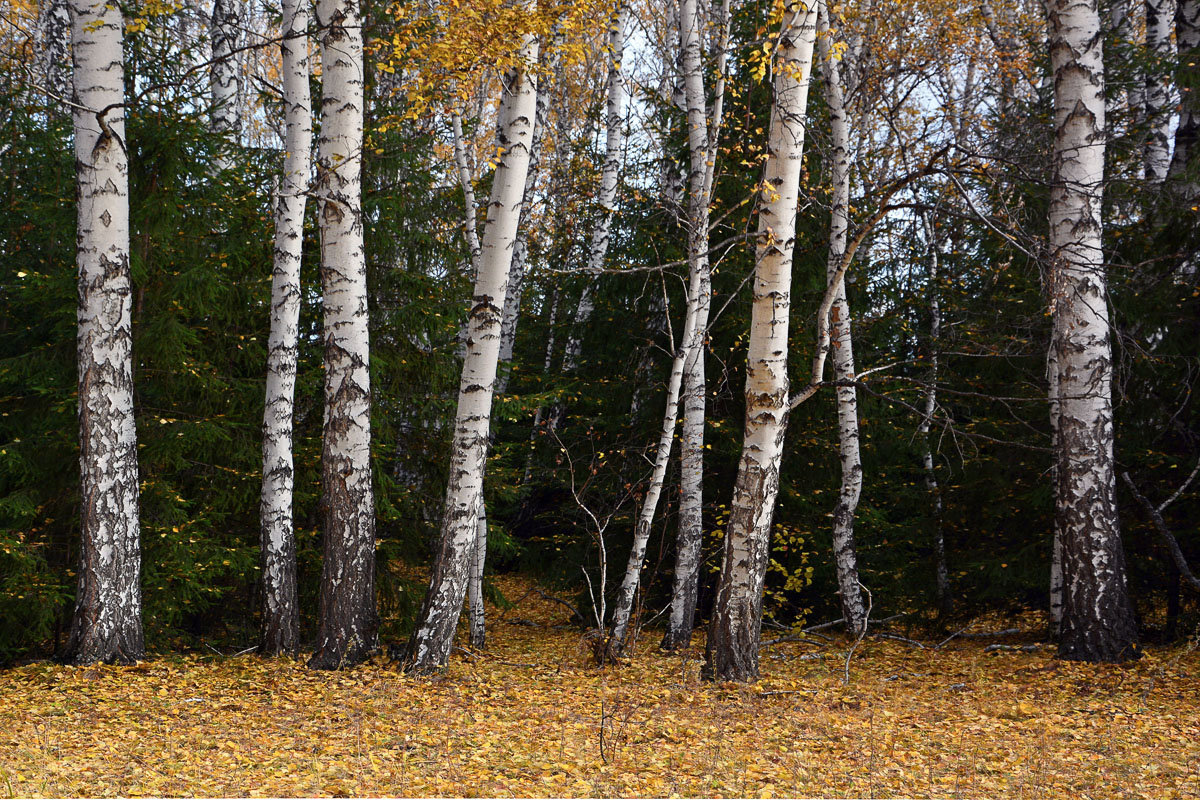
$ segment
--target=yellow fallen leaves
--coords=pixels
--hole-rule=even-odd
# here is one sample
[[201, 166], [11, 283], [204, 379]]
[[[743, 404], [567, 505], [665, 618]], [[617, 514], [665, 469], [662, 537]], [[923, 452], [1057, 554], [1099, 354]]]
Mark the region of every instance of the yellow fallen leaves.
[[[943, 650], [919, 650], [895, 641], [864, 642], [852, 665], [850, 686], [842, 685], [842, 645], [826, 648], [824, 660], [808, 658], [812, 645], [790, 644], [763, 649], [763, 682], [753, 687], [702, 684], [698, 676], [701, 651], [662, 657], [647, 640], [626, 668], [597, 671], [577, 633], [493, 621], [489, 652], [456, 658], [445, 677], [417, 680], [375, 663], [337, 674], [309, 672], [300, 663], [257, 659], [164, 656], [131, 668], [74, 669], [39, 663], [0, 673], [0, 793], [18, 796], [257, 795], [735, 796], [1134, 797], [1197, 796], [1200, 784], [1200, 657], [1156, 650], [1129, 666], [1088, 666], [1056, 662], [1044, 653], [983, 653], [980, 644], [956, 643]], [[561, 609], [531, 598], [520, 606], [521, 618], [558, 623]]]

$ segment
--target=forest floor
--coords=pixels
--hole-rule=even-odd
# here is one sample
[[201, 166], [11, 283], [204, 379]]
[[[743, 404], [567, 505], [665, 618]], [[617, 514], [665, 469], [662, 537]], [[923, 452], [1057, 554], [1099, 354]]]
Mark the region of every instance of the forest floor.
[[[659, 656], [649, 632], [626, 667], [598, 670], [576, 629], [535, 627], [566, 622], [565, 609], [533, 595], [493, 620], [490, 648], [480, 655], [456, 655], [448, 672], [435, 678], [406, 677], [381, 661], [338, 673], [311, 672], [297, 662], [238, 657], [164, 655], [132, 667], [71, 668], [42, 662], [0, 672], [0, 796], [293, 796], [298, 795], [581, 796], [722, 796], [1120, 798], [1200, 797], [1200, 655], [1194, 648], [1150, 649], [1140, 661], [1126, 666], [1090, 666], [1056, 661], [1050, 648], [985, 652], [989, 639], [957, 638], [936, 649], [892, 639], [865, 639], [854, 654], [845, 684], [846, 640], [793, 642], [763, 648], [761, 682], [751, 687], [700, 682], [701, 647], [683, 655]], [[519, 598], [524, 587], [501, 580], [506, 595]], [[1033, 630], [1001, 641], [1036, 642]], [[995, 630], [982, 621], [972, 631]]]

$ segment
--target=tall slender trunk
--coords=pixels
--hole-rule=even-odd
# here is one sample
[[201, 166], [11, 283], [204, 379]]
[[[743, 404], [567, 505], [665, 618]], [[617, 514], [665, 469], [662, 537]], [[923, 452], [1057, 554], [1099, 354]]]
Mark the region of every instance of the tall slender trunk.
[[1062, 551], [1064, 602], [1059, 651], [1063, 658], [1091, 661], [1120, 661], [1136, 655], [1136, 627], [1128, 594], [1116, 505], [1113, 454], [1114, 425], [1111, 398], [1112, 364], [1107, 290], [1101, 241], [1101, 217], [1105, 139], [1104, 78], [1099, 18], [1095, 0], [1049, 0], [1047, 7], [1051, 63], [1054, 80], [1054, 169], [1049, 210], [1052, 315], [1058, 379], [1057, 505]]
[[370, 401], [368, 308], [361, 200], [361, 176], [364, 96], [362, 23], [357, 0], [319, 0], [316, 9], [322, 68], [321, 130], [318, 142], [318, 206], [321, 235], [321, 270], [324, 310], [325, 412], [322, 463], [325, 550], [321, 584], [317, 645], [309, 666], [331, 670], [363, 661], [377, 645], [377, 621], [374, 589], [375, 557], [375, 520], [370, 454]]
[[711, 113], [705, 95], [703, 34], [705, 26], [696, 2], [686, 0], [680, 5], [681, 69], [687, 111], [689, 154], [687, 238], [689, 269], [700, 276], [700, 288], [696, 303], [696, 344], [686, 361], [682, 399], [684, 414], [681, 441], [680, 509], [671, 608], [667, 630], [660, 646], [669, 650], [690, 645], [697, 601], [702, 537], [704, 440], [706, 407], [705, 342], [711, 304], [711, 269], [709, 257], [709, 211], [717, 151], [716, 146], [723, 107], [724, 79], [729, 20], [728, 1], [718, 7], [719, 18], [712, 21], [717, 32], [715, 46], [717, 57], [716, 74]]
[[231, 146], [242, 129], [241, 111], [239, 102], [240, 82], [239, 68], [235, 56], [239, 45], [241, 24], [238, 0], [214, 0], [210, 24], [210, 32], [212, 59], [209, 71], [211, 103], [210, 125], [212, 132], [226, 139], [215, 160], [215, 168], [219, 173], [234, 165]]
[[1146, 73], [1144, 98], [1145, 112], [1148, 128], [1144, 149], [1144, 164], [1146, 180], [1156, 184], [1166, 179], [1171, 162], [1170, 147], [1170, 128], [1173, 109], [1171, 77], [1166, 68], [1174, 62], [1175, 46], [1171, 36], [1175, 13], [1175, 0], [1145, 0], [1145, 36], [1146, 48], [1158, 63]]
[[571, 330], [564, 349], [563, 372], [569, 374], [577, 370], [582, 350], [582, 339], [595, 308], [596, 277], [603, 268], [609, 248], [612, 222], [616, 211], [616, 199], [622, 152], [625, 140], [624, 130], [627, 93], [624, 59], [624, 49], [629, 8], [628, 0], [618, 0], [618, 5], [610, 21], [607, 40], [608, 66], [606, 85], [606, 107], [605, 160], [602, 167], [599, 191], [596, 202], [599, 214], [589, 245], [587, 268], [588, 278], [576, 309]]
[[[702, 349], [710, 302], [711, 284], [707, 255], [708, 203], [704, 186], [709, 133], [704, 94], [702, 68], [701, 24], [696, 0], [684, 0], [679, 4], [680, 38], [689, 128], [690, 171], [689, 176], [689, 279], [686, 298], [685, 323], [679, 339], [668, 382], [667, 399], [650, 482], [635, 524], [633, 541], [626, 567], [613, 607], [611, 641], [618, 652], [626, 645], [649, 538], [669, 463], [679, 411], [684, 374], [690, 372], [692, 390], [700, 383], [699, 411], [701, 448], [704, 404]], [[700, 476], [697, 471], [683, 478], [698, 499]], [[685, 470], [697, 470], [693, 454], [685, 463]], [[698, 413], [693, 402], [693, 424]]]
[[63, 103], [71, 98], [71, 72], [69, 68], [71, 39], [71, 23], [67, 0], [41, 0], [39, 5], [36, 31], [37, 47], [35, 58], [35, 74], [47, 94], [48, 106], [52, 108], [64, 108]]
[[468, 589], [469, 640], [472, 647], [482, 649], [486, 644], [485, 611], [484, 607], [483, 578], [486, 561], [487, 539], [487, 523], [486, 506], [482, 491], [479, 495], [479, 505], [476, 521], [476, 535], [472, 550], [469, 570]]
[[925, 393], [925, 404], [918, 430], [922, 443], [922, 453], [926, 487], [933, 507], [933, 537], [935, 565], [935, 596], [939, 611], [946, 614], [950, 609], [951, 603], [943, 524], [943, 502], [937, 478], [930, 433], [937, 406], [937, 382], [939, 378], [939, 356], [941, 321], [939, 284], [940, 260], [940, 247], [935, 225], [924, 214], [922, 218], [930, 251], [928, 283], [930, 318], [930, 329], [928, 387]]
[[1182, 180], [1184, 199], [1193, 200], [1200, 196], [1200, 0], [1179, 0], [1175, 18], [1179, 68], [1180, 117], [1175, 136], [1175, 146], [1169, 174]]
[[764, 580], [789, 406], [787, 366], [791, 276], [809, 84], [811, 77], [816, 17], [815, 10], [794, 2], [785, 9], [773, 78], [774, 91], [764, 183], [760, 206], [750, 339], [748, 351], [744, 440], [725, 538], [724, 555], [706, 649], [706, 660], [702, 673], [705, 679], [751, 681], [757, 678]]
[[125, 133], [122, 15], [118, 7], [103, 0], [70, 0], [74, 71], [74, 121], [77, 198], [78, 337], [78, 408], [80, 431], [81, 510], [80, 562], [74, 616], [63, 658], [74, 665], [101, 662], [131, 663], [144, 656], [140, 579], [139, 483], [133, 393], [131, 293], [129, 238], [128, 151]]
[[260, 502], [263, 599], [260, 652], [269, 655], [284, 653], [295, 655], [299, 646], [299, 610], [296, 579], [296, 549], [293, 519], [294, 464], [293, 459], [293, 421], [301, 297], [300, 277], [303, 243], [303, 225], [311, 165], [312, 112], [309, 83], [308, 38], [309, 13], [306, 0], [284, 0], [281, 48], [285, 122], [284, 162], [275, 211], [275, 232], [265, 408], [263, 423], [263, 479]]
[[534, 34], [525, 35], [520, 53], [521, 66], [513, 77], [514, 93], [508, 125], [503, 137], [503, 151], [495, 173], [470, 313], [451, 456], [451, 465], [439, 545], [428, 590], [409, 647], [405, 662], [415, 671], [428, 671], [444, 667], [448, 662], [455, 631], [466, 593], [472, 556], [476, 550], [493, 393], [496, 378], [504, 302], [530, 160], [537, 93], [536, 75], [532, 70], [540, 49]]
[[[838, 384], [836, 391], [841, 477], [838, 500], [833, 512], [832, 540], [842, 609], [847, 631], [855, 636], [866, 625], [866, 609], [861, 592], [853, 527], [863, 481], [856, 387]], [[819, 27], [823, 30], [818, 39], [820, 52], [819, 64], [825, 78], [825, 96], [830, 115], [833, 150], [831, 157], [832, 202], [827, 277], [831, 282], [837, 278], [846, 251], [849, 225], [850, 179], [849, 147], [850, 141], [840, 69], [832, 51], [826, 8], [822, 2], [819, 11]], [[838, 383], [855, 380], [850, 317], [845, 281], [839, 279], [830, 314], [829, 328], [834, 377]]]

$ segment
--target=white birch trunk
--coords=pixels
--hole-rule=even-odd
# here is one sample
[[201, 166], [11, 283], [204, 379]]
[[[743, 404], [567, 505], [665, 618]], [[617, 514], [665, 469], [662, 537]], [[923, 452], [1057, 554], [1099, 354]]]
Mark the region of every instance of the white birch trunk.
[[[1061, 626], [1063, 614], [1064, 592], [1062, 554], [1062, 537], [1060, 527], [1061, 518], [1056, 510], [1052, 524], [1051, 561], [1049, 592], [1049, 607], [1052, 633], [1057, 636]], [[1054, 453], [1058, 453], [1059, 441], [1059, 387], [1058, 354], [1055, 345], [1055, 338], [1052, 331], [1051, 341], [1047, 351], [1046, 363], [1048, 391], [1048, 404], [1051, 432], [1051, 446]], [[1050, 471], [1056, 509], [1058, 504], [1059, 485], [1057, 475], [1057, 455]], [[1051, 266], [1050, 293], [1054, 291], [1053, 266]]]
[[325, 516], [325, 542], [316, 651], [309, 663], [314, 668], [334, 669], [363, 661], [376, 646], [377, 620], [374, 591], [375, 523], [370, 453], [370, 396], [368, 307], [361, 198], [364, 90], [362, 23], [357, 0], [320, 0], [316, 6], [322, 69], [321, 131], [318, 142], [317, 180], [318, 214], [321, 232], [321, 269], [324, 311], [325, 412], [322, 463], [322, 487]]
[[296, 552], [293, 512], [294, 469], [293, 456], [293, 425], [301, 292], [300, 281], [305, 206], [311, 168], [312, 111], [309, 84], [308, 37], [309, 14], [306, 0], [284, 0], [281, 48], [285, 123], [284, 162], [275, 211], [275, 232], [265, 406], [263, 424], [263, 479], [260, 502], [263, 581], [263, 611], [260, 651], [265, 654], [295, 654], [299, 646], [299, 611], [296, 580]]
[[565, 347], [562, 367], [564, 374], [572, 374], [578, 367], [582, 349], [582, 339], [595, 309], [596, 276], [603, 268], [609, 246], [611, 226], [616, 209], [615, 204], [624, 138], [625, 105], [627, 93], [624, 60], [624, 46], [629, 9], [627, 0], [620, 0], [610, 23], [607, 42], [608, 56], [608, 69], [606, 87], [606, 152], [597, 202], [599, 215], [589, 246], [587, 271], [590, 276], [581, 295]]
[[133, 391], [128, 175], [128, 151], [125, 134], [122, 14], [116, 5], [100, 0], [71, 0], [69, 6], [73, 44], [75, 108], [73, 112], [77, 182], [78, 356], [78, 407], [80, 431], [81, 513], [80, 567], [72, 627], [63, 657], [70, 663], [133, 662], [144, 656], [140, 583], [139, 485]]
[[[830, 115], [833, 150], [830, 164], [832, 185], [830, 241], [827, 265], [827, 279], [839, 281], [830, 312], [829, 328], [834, 377], [837, 382], [854, 381], [855, 373], [849, 312], [845, 283], [839, 276], [848, 241], [850, 189], [849, 134], [842, 84], [838, 63], [833, 56], [825, 9], [820, 9], [819, 61], [825, 80], [825, 96]], [[833, 513], [832, 541], [844, 621], [849, 633], [854, 636], [861, 632], [866, 623], [866, 610], [860, 586], [853, 529], [855, 512], [861, 495], [863, 475], [860, 447], [856, 388], [839, 384], [836, 390], [841, 477], [838, 500]]]
[[1171, 162], [1170, 145], [1171, 118], [1174, 107], [1172, 100], [1172, 80], [1166, 69], [1167, 65], [1172, 64], [1175, 53], [1172, 31], [1175, 13], [1175, 0], [1145, 0], [1145, 38], [1147, 51], [1160, 63], [1146, 73], [1144, 98], [1145, 113], [1148, 129], [1144, 150], [1145, 180], [1157, 185], [1167, 177]]
[[1124, 660], [1135, 655], [1136, 627], [1128, 595], [1116, 504], [1113, 453], [1114, 426], [1111, 399], [1112, 365], [1106, 279], [1101, 242], [1101, 218], [1105, 140], [1104, 78], [1099, 17], [1095, 0], [1050, 0], [1047, 5], [1051, 65], [1054, 76], [1054, 170], [1049, 211], [1052, 315], [1058, 379], [1057, 505], [1062, 551], [1064, 598], [1059, 654], [1066, 659], [1094, 661]]
[[42, 0], [39, 5], [36, 31], [37, 49], [35, 56], [35, 73], [47, 95], [49, 108], [62, 107], [63, 102], [71, 99], [71, 72], [69, 67], [71, 39], [71, 23], [67, 0]]
[[233, 167], [232, 147], [241, 131], [242, 125], [239, 97], [241, 84], [238, 63], [235, 57], [240, 41], [240, 20], [238, 0], [214, 0], [210, 24], [210, 33], [212, 60], [209, 71], [211, 103], [210, 125], [212, 132], [226, 139], [214, 162], [217, 173]]
[[528, 264], [528, 233], [531, 222], [533, 204], [532, 202], [541, 162], [541, 152], [548, 112], [549, 100], [547, 93], [539, 90], [537, 101], [529, 164], [516, 240], [513, 249], [513, 256], [502, 321], [499, 359], [501, 365], [496, 384], [496, 394], [506, 394], [512, 371], [512, 362], [516, 335], [519, 322], [524, 280]]
[[589, 250], [588, 269], [590, 273], [598, 273], [603, 267], [608, 248], [612, 223], [616, 210], [615, 204], [624, 138], [625, 110], [627, 94], [624, 61], [624, 48], [629, 10], [628, 0], [619, 0], [610, 22], [607, 40], [608, 68], [606, 86], [606, 122], [605, 159], [602, 167], [599, 191], [596, 201], [599, 213], [593, 232]]
[[937, 406], [937, 383], [939, 376], [939, 347], [941, 324], [939, 280], [939, 242], [934, 225], [929, 222], [927, 217], [922, 216], [930, 252], [928, 284], [930, 313], [929, 384], [925, 394], [925, 404], [918, 432], [922, 441], [922, 456], [926, 487], [929, 493], [933, 509], [933, 537], [935, 564], [935, 595], [939, 610], [944, 613], [949, 611], [951, 601], [944, 538], [942, 497], [937, 479], [930, 433]]
[[748, 352], [744, 441], [725, 539], [724, 554], [702, 673], [706, 679], [748, 681], [757, 679], [763, 591], [789, 404], [787, 367], [791, 277], [799, 187], [802, 167], [808, 92], [811, 77], [816, 18], [815, 10], [793, 2], [785, 10], [773, 74], [773, 98], [766, 167], [760, 209], [750, 339]]
[[[711, 269], [709, 255], [709, 212], [716, 157], [716, 141], [723, 105], [723, 78], [717, 78], [711, 115], [708, 108], [704, 80], [703, 43], [704, 23], [695, 0], [684, 0], [679, 7], [681, 74], [687, 110], [689, 154], [687, 240], [689, 271], [699, 276], [699, 295], [695, 298], [696, 334], [691, 351], [686, 359], [682, 400], [684, 413], [681, 442], [680, 506], [671, 610], [662, 647], [669, 650], [690, 645], [697, 598], [702, 536], [704, 436], [706, 404], [705, 341], [711, 305]], [[716, 20], [718, 57], [717, 74], [723, 77], [728, 23], [728, 3], [721, 5], [721, 19]]]
[[1181, 71], [1180, 88], [1181, 97], [1179, 122], [1175, 135], [1175, 145], [1171, 163], [1170, 174], [1181, 181], [1183, 199], [1193, 201], [1200, 196], [1200, 0], [1179, 0], [1176, 15], [1176, 40]]
[[468, 590], [469, 638], [472, 647], [482, 649], [486, 644], [485, 614], [483, 588], [483, 578], [486, 561], [487, 535], [487, 526], [486, 505], [481, 491], [476, 522], [476, 535], [471, 556]]
[[537, 94], [536, 76], [531, 68], [537, 63], [538, 43], [534, 35], [525, 35], [520, 53], [521, 66], [513, 83], [515, 90], [500, 161], [495, 173], [470, 314], [452, 448], [450, 474], [438, 550], [429, 587], [408, 649], [407, 664], [417, 672], [443, 668], [448, 662], [455, 631], [467, 589], [471, 559], [478, 536], [479, 515], [490, 427], [490, 418], [498, 361], [503, 307], [530, 159]]

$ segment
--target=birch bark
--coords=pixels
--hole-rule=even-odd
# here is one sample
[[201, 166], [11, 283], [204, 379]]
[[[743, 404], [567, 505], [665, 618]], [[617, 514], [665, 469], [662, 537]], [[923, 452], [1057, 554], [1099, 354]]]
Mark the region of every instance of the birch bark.
[[809, 84], [811, 77], [816, 18], [815, 9], [794, 1], [785, 7], [773, 79], [774, 90], [766, 167], [759, 217], [750, 340], [748, 352], [744, 441], [725, 539], [724, 553], [702, 675], [709, 680], [751, 681], [757, 679], [764, 579], [789, 406], [787, 366], [791, 276]]
[[309, 82], [308, 38], [309, 13], [306, 0], [284, 0], [281, 48], [285, 122], [284, 162], [275, 211], [275, 232], [265, 406], [263, 424], [263, 479], [260, 502], [263, 585], [263, 613], [259, 651], [264, 654], [295, 654], [299, 646], [299, 611], [296, 580], [296, 551], [292, 509], [294, 484], [293, 441], [294, 398], [301, 298], [300, 280], [305, 206], [311, 166], [312, 113]]
[[209, 72], [212, 109], [209, 123], [212, 132], [226, 139], [225, 145], [218, 154], [215, 163], [216, 172], [224, 171], [234, 165], [230, 148], [241, 131], [242, 123], [239, 101], [240, 83], [239, 69], [235, 57], [240, 37], [240, 16], [238, 12], [239, 0], [214, 0], [210, 24], [212, 59]]
[[612, 221], [616, 210], [615, 204], [624, 139], [624, 128], [627, 91], [623, 58], [629, 7], [627, 0], [620, 0], [610, 22], [607, 41], [608, 65], [606, 84], [606, 150], [597, 202], [599, 214], [589, 246], [587, 272], [590, 276], [584, 287], [573, 321], [572, 330], [565, 345], [562, 369], [565, 374], [572, 374], [578, 367], [582, 349], [582, 338], [595, 308], [596, 275], [602, 270], [608, 251]]
[[467, 589], [471, 561], [477, 538], [494, 385], [496, 379], [504, 301], [529, 165], [537, 96], [536, 75], [531, 71], [539, 52], [536, 36], [527, 33], [522, 44], [509, 123], [502, 144], [504, 149], [494, 176], [468, 328], [451, 457], [451, 466], [439, 546], [429, 587], [405, 658], [408, 667], [420, 673], [446, 666]]
[[696, 337], [685, 364], [683, 395], [684, 418], [681, 439], [680, 507], [672, 597], [668, 627], [660, 646], [668, 650], [690, 645], [697, 602], [702, 533], [704, 441], [706, 405], [705, 342], [711, 305], [711, 267], [709, 257], [709, 212], [723, 102], [725, 65], [729, 20], [728, 1], [718, 6], [718, 18], [711, 21], [716, 30], [716, 75], [711, 112], [706, 99], [703, 56], [704, 19], [696, 2], [685, 0], [679, 6], [681, 69], [687, 114], [689, 153], [687, 239], [689, 270], [699, 275], [700, 287], [696, 301]]
[[[825, 96], [830, 115], [833, 150], [831, 157], [832, 202], [829, 252], [827, 262], [827, 281], [837, 280], [837, 288], [830, 311], [829, 327], [834, 377], [837, 382], [853, 381], [855, 376], [850, 317], [845, 281], [839, 276], [848, 241], [850, 189], [849, 132], [840, 69], [832, 51], [827, 12], [822, 2], [818, 12], [820, 66], [824, 76]], [[840, 384], [836, 389], [841, 478], [838, 500], [833, 512], [832, 541], [843, 615], [849, 634], [856, 636], [866, 625], [866, 610], [860, 586], [853, 528], [856, 509], [861, 495], [863, 472], [860, 449], [856, 388]]]
[[1049, 210], [1053, 339], [1058, 375], [1057, 510], [1061, 540], [1064, 598], [1059, 654], [1067, 660], [1120, 661], [1136, 655], [1136, 627], [1128, 594], [1116, 506], [1113, 455], [1114, 428], [1111, 398], [1112, 367], [1106, 279], [1101, 242], [1101, 214], [1105, 144], [1104, 78], [1099, 17], [1095, 0], [1049, 0], [1047, 7], [1051, 66], [1054, 77], [1054, 169]]
[[133, 393], [131, 297], [129, 244], [128, 152], [125, 134], [122, 14], [117, 6], [104, 0], [70, 0], [75, 108], [73, 112], [76, 157], [78, 306], [77, 334], [81, 491], [81, 537], [78, 585], [71, 631], [63, 656], [69, 664], [132, 663], [144, 655], [140, 582], [139, 485]]
[[[681, 388], [687, 375], [690, 404], [684, 437], [688, 451], [683, 454], [681, 495], [688, 497], [687, 521], [681, 517], [681, 530], [693, 528], [698, 534], [701, 508], [704, 408], [703, 342], [710, 307], [711, 279], [708, 257], [708, 194], [706, 187], [709, 133], [703, 77], [702, 21], [697, 0], [683, 0], [679, 4], [681, 66], [688, 123], [689, 160], [688, 197], [688, 248], [689, 276], [685, 321], [669, 376], [667, 399], [650, 483], [635, 525], [632, 547], [613, 607], [611, 642], [618, 652], [626, 645], [646, 550], [668, 468], [681, 401]], [[684, 557], [698, 558], [699, 541], [694, 543], [696, 552], [691, 554], [692, 543], [684, 542]], [[679, 604], [680, 628], [667, 636], [682, 637], [684, 607]]]
[[1144, 148], [1144, 161], [1146, 180], [1154, 184], [1161, 183], [1167, 176], [1171, 161], [1170, 146], [1170, 130], [1173, 107], [1171, 78], [1165, 68], [1172, 63], [1175, 52], [1175, 45], [1172, 39], [1172, 30], [1175, 13], [1175, 0], [1145, 0], [1145, 35], [1146, 49], [1160, 64], [1146, 72], [1144, 99], [1145, 107], [1144, 111], [1148, 126], [1147, 136]]
[[38, 8], [36, 36], [38, 45], [35, 60], [35, 75], [41, 80], [48, 95], [48, 107], [61, 107], [63, 102], [71, 98], [71, 72], [69, 68], [71, 40], [71, 23], [67, 0], [42, 0]]
[[925, 395], [925, 406], [918, 432], [922, 441], [922, 453], [926, 487], [929, 493], [933, 508], [934, 526], [933, 537], [935, 564], [935, 595], [939, 610], [944, 613], [950, 610], [950, 597], [948, 571], [945, 550], [943, 522], [943, 503], [936, 473], [930, 433], [937, 406], [937, 383], [939, 376], [939, 346], [941, 327], [939, 280], [940, 264], [940, 243], [934, 226], [923, 214], [922, 219], [930, 252], [928, 285], [930, 314], [929, 385]]
[[333, 669], [362, 662], [376, 646], [377, 622], [374, 588], [375, 550], [375, 520], [370, 455], [370, 398], [368, 308], [361, 197], [364, 92], [362, 24], [357, 0], [320, 0], [316, 7], [322, 74], [321, 131], [318, 141], [317, 180], [318, 214], [321, 233], [321, 272], [324, 308], [325, 412], [322, 463], [325, 549], [321, 583], [317, 646], [309, 664], [312, 668]]
[[1190, 201], [1200, 197], [1200, 0], [1179, 0], [1176, 15], [1176, 38], [1180, 71], [1180, 117], [1175, 136], [1175, 146], [1169, 174], [1181, 180], [1184, 198]]

